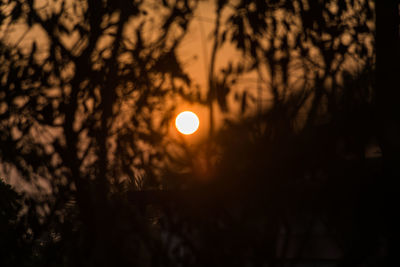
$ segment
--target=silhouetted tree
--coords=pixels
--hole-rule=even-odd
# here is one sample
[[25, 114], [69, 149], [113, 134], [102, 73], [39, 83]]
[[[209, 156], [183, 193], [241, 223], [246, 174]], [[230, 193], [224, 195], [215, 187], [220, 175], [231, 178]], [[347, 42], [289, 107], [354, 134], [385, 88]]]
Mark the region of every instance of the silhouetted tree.
[[[162, 164], [164, 136], [167, 130], [167, 122], [175, 103], [166, 104], [165, 99], [184, 92], [191, 85], [188, 77], [181, 68], [175, 51], [184, 36], [196, 1], [184, 1], [153, 3], [142, 1], [57, 1], [47, 2], [21, 1], [0, 1], [0, 20], [2, 31], [0, 46], [0, 80], [1, 85], [0, 102], [0, 154], [1, 164], [15, 167], [19, 172], [19, 177], [40, 188], [40, 181], [45, 181], [41, 197], [48, 199], [41, 204], [43, 211], [43, 220], [33, 234], [43, 245], [43, 251], [49, 250], [47, 264], [98, 265], [110, 266], [132, 263], [151, 263], [145, 256], [154, 239], [139, 238], [138, 232], [145, 235], [150, 233], [144, 230], [147, 226], [134, 208], [129, 208], [122, 197], [110, 197], [116, 192], [123, 192], [127, 186], [139, 188], [157, 188], [159, 184], [156, 178]], [[120, 216], [132, 219], [119, 222]], [[27, 33], [34, 37], [32, 41], [25, 37]], [[125, 236], [126, 227], [133, 229]]]
[[[389, 151], [396, 151], [395, 139], [398, 123], [393, 119], [396, 99], [389, 88], [397, 87], [396, 74], [399, 68], [390, 68], [395, 65], [398, 39], [398, 2], [391, 2], [381, 14], [383, 23], [382, 34], [388, 37], [380, 39], [378, 31], [375, 39], [374, 7], [371, 1], [219, 1], [216, 5], [216, 20], [212, 60], [224, 43], [233, 43], [244, 54], [244, 61], [230, 64], [220, 73], [210, 67], [209, 106], [215, 101], [228, 116], [227, 100], [241, 74], [256, 72], [261, 78], [271, 100], [260, 116], [246, 122], [229, 121], [226, 130], [216, 134], [215, 166], [208, 170], [211, 177], [194, 195], [189, 202], [200, 211], [194, 212], [184, 204], [177, 219], [168, 222], [169, 232], [179, 240], [177, 244], [188, 258], [184, 265], [219, 265], [290, 266], [302, 263], [311, 255], [322, 255], [324, 247], [332, 253], [336, 263], [345, 266], [377, 266], [394, 263], [390, 259], [398, 245], [393, 243], [398, 232], [394, 218], [395, 190], [385, 182], [389, 179], [393, 187], [398, 173], [394, 168], [397, 157], [371, 159], [368, 149], [385, 150], [380, 140], [383, 128], [379, 121], [393, 121], [392, 138], [386, 139]], [[331, 245], [319, 247], [313, 237], [314, 229], [323, 225]], [[253, 90], [244, 92], [240, 99], [243, 112], [255, 96]], [[375, 56], [379, 41], [387, 64], [375, 65]], [[196, 176], [198, 165], [193, 165], [191, 173], [184, 173], [182, 180], [187, 181], [184, 177]], [[392, 99], [378, 100], [376, 95], [382, 95]], [[384, 45], [390, 41], [392, 49], [385, 50]], [[309, 259], [311, 265], [319, 259]], [[385, 19], [384, 14], [392, 15]]]
[[[388, 222], [394, 217], [392, 199], [382, 201], [382, 197], [397, 176], [391, 174], [397, 161], [395, 139], [386, 137], [388, 121], [396, 121], [393, 110], [384, 106], [395, 104], [385, 86], [394, 86], [396, 69], [385, 72], [384, 67], [395, 47], [387, 51], [382, 50], [384, 39], [378, 29], [388, 27], [388, 40], [398, 40], [398, 12], [384, 21], [377, 5], [365, 0], [300, 1], [218, 1], [210, 4], [215, 10], [215, 24], [213, 28], [206, 101], [210, 110], [210, 139], [188, 148], [183, 142], [181, 153], [170, 153], [165, 147], [167, 126], [175, 103], [166, 101], [178, 94], [190, 100], [197, 100], [188, 75], [183, 71], [176, 50], [185, 35], [198, 1], [164, 1], [160, 3], [113, 1], [58, 1], [43, 5], [21, 0], [1, 3], [0, 19], [4, 32], [0, 44], [2, 65], [0, 69], [0, 159], [2, 164], [17, 167], [22, 178], [34, 184], [47, 180], [49, 193], [27, 203], [32, 246], [39, 263], [69, 266], [120, 265], [171, 266], [293, 266], [306, 263], [315, 263], [326, 247], [335, 262], [344, 266], [382, 265], [396, 248], [395, 239], [386, 231], [382, 213]], [[231, 119], [218, 131], [214, 128], [215, 101], [224, 114], [232, 115], [230, 98], [244, 75], [257, 76], [269, 101], [256, 116], [243, 119], [258, 99], [253, 90], [243, 90], [237, 96], [241, 119]], [[37, 41], [17, 43], [10, 40], [12, 29], [27, 30], [47, 36], [44, 44], [39, 46]], [[217, 70], [218, 54], [225, 45], [233, 45], [244, 57]], [[385, 170], [377, 160], [368, 159], [367, 150], [372, 146], [390, 154]], [[314, 235], [322, 226], [330, 245], [320, 245]], [[374, 122], [389, 116], [382, 129]], [[389, 9], [398, 8], [398, 3], [392, 2]], [[5, 217], [13, 219], [15, 210]], [[157, 190], [139, 192], [138, 188]], [[376, 40], [374, 17], [376, 5]], [[385, 186], [378, 181], [392, 181]], [[396, 230], [393, 223], [388, 231]]]

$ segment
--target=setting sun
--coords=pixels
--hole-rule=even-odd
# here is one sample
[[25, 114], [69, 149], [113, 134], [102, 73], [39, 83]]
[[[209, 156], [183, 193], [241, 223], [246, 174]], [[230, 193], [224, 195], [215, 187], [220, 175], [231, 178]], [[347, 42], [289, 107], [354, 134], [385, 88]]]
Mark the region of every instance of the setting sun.
[[190, 111], [184, 111], [177, 116], [175, 122], [176, 127], [179, 132], [183, 134], [188, 135], [192, 134], [198, 129], [199, 125], [199, 120], [196, 114]]

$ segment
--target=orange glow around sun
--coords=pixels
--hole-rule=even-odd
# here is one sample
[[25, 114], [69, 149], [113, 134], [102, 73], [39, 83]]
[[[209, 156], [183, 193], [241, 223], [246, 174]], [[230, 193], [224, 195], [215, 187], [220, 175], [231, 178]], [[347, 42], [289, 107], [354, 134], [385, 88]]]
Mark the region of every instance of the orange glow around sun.
[[190, 111], [186, 111], [182, 112], [177, 116], [175, 121], [175, 125], [178, 131], [183, 134], [188, 135], [192, 134], [198, 130], [199, 126], [199, 119], [196, 114]]

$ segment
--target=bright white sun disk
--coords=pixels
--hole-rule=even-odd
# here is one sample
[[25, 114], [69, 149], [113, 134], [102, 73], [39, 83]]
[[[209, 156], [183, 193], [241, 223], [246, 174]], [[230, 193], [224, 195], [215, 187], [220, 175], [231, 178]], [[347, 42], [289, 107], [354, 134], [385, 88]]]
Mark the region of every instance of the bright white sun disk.
[[185, 111], [181, 113], [176, 117], [175, 123], [177, 130], [183, 134], [188, 135], [192, 134], [198, 129], [199, 125], [199, 120], [196, 114], [190, 111]]

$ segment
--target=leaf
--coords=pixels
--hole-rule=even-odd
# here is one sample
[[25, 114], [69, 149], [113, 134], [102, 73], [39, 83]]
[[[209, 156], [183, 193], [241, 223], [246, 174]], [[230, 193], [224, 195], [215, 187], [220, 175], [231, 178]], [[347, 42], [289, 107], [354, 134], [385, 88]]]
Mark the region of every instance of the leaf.
[[227, 100], [227, 95], [229, 94], [230, 90], [225, 81], [225, 80], [221, 82], [217, 82], [216, 87], [216, 95], [217, 101], [222, 111], [224, 112], [228, 111]]
[[58, 26], [58, 28], [60, 32], [61, 33], [65, 33], [69, 35], [70, 34], [70, 30], [67, 29], [64, 25], [60, 23]]
[[3, 21], [6, 17], [1, 11], [0, 13], [0, 23], [1, 25]]
[[244, 91], [242, 95], [241, 102], [241, 113], [244, 114], [247, 108], [247, 91]]
[[20, 2], [16, 2], [16, 4], [11, 13], [11, 20], [14, 21], [15, 21], [20, 18], [20, 17], [22, 13], [22, 6]]
[[220, 45], [221, 46], [225, 43], [226, 39], [227, 31], [226, 29], [222, 34], [221, 36]]

